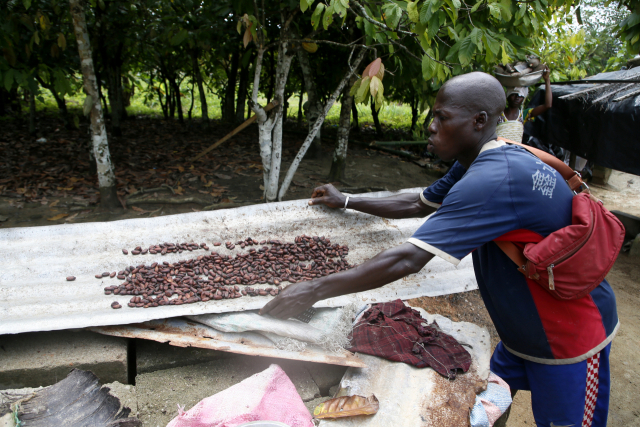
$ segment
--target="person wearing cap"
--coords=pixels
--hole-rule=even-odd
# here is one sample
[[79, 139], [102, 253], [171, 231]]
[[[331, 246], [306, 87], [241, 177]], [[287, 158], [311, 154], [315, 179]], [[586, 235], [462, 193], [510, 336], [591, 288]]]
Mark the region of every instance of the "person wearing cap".
[[552, 107], [552, 93], [550, 83], [550, 71], [548, 67], [544, 70], [542, 77], [545, 79], [545, 104], [530, 108], [524, 109], [522, 105], [528, 94], [528, 87], [508, 87], [506, 96], [507, 98], [507, 105], [498, 120], [498, 125], [496, 129], [498, 137], [501, 137], [521, 143], [524, 130], [524, 124], [529, 121], [542, 114]]

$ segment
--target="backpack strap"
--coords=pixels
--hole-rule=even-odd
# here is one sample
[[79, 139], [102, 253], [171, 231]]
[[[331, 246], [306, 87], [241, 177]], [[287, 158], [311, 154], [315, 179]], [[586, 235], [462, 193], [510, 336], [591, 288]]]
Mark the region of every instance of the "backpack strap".
[[512, 242], [529, 243], [539, 243], [543, 238], [542, 236], [529, 230], [520, 229], [508, 232], [501, 236], [493, 240], [496, 245], [518, 266], [518, 271], [519, 271], [529, 278], [537, 280], [540, 276], [535, 272], [530, 271], [530, 264], [524, 255], [522, 250]]
[[512, 145], [516, 145], [525, 149], [553, 168], [560, 173], [567, 183], [572, 191], [576, 193], [578, 192], [583, 185], [587, 190], [588, 188], [581, 178], [580, 174], [572, 169], [562, 161], [554, 156], [544, 151], [501, 137], [496, 138], [498, 139]]

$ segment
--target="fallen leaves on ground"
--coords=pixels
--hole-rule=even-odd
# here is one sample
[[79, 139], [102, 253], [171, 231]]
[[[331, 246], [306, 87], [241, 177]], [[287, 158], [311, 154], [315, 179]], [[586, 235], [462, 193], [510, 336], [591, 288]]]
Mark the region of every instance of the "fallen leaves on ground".
[[69, 215], [70, 214], [63, 213], [59, 214], [54, 216], [55, 217], [47, 218], [47, 220], [52, 221], [56, 221], [65, 217]]
[[[230, 130], [221, 124], [208, 129], [187, 124], [183, 127], [177, 122], [145, 117], [124, 122], [122, 138], [109, 135], [109, 148], [115, 171], [118, 195], [122, 199], [144, 188], [156, 188], [165, 185], [175, 189], [175, 193], [179, 195], [196, 190], [214, 187], [215, 194], [227, 192], [227, 188], [217, 188], [216, 181], [231, 180], [235, 171], [255, 177], [262, 176], [261, 158], [255, 144], [257, 131], [249, 129], [233, 138], [233, 145], [224, 144], [191, 165], [185, 160], [193, 157], [211, 144], [211, 140], [224, 136]], [[52, 199], [75, 196], [91, 205], [99, 202], [98, 180], [95, 171], [95, 161], [90, 157], [91, 149], [88, 134], [88, 123], [83, 121], [78, 129], [67, 130], [59, 127], [59, 120], [53, 116], [38, 112], [38, 131], [47, 142], [35, 142], [39, 137], [29, 135], [28, 130], [19, 120], [9, 120], [3, 123], [3, 131], [0, 136], [0, 195], [14, 199], [15, 207], [22, 207], [17, 203], [34, 202], [56, 206], [59, 201]]]
[[319, 404], [314, 410], [314, 416], [316, 419], [339, 418], [361, 415], [371, 415], [377, 413], [379, 409], [379, 402], [373, 393], [370, 397], [365, 397], [357, 395], [351, 396], [345, 396], [332, 399]]
[[77, 217], [79, 213], [76, 213], [72, 215], [65, 219], [65, 222], [67, 222], [71, 221]]

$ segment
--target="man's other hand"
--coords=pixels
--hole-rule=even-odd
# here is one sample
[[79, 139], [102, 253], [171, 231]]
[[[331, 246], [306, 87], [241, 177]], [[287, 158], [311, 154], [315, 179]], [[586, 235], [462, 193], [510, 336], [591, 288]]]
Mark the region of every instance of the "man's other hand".
[[269, 302], [260, 310], [259, 314], [262, 315], [268, 314], [274, 317], [282, 319], [287, 319], [297, 315], [303, 312], [312, 306], [318, 300], [314, 291], [313, 281], [303, 282], [295, 284], [291, 284], [281, 291], [278, 296]]
[[331, 184], [328, 184], [315, 188], [311, 196], [311, 200], [308, 201], [309, 205], [325, 205], [332, 208], [343, 208], [345, 203], [346, 197]]

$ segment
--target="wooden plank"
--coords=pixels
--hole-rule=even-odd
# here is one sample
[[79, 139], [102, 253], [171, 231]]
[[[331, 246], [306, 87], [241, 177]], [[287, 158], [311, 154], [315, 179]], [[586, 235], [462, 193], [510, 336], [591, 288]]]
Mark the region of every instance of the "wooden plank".
[[[235, 135], [243, 130], [251, 124], [256, 121], [258, 115], [254, 115], [248, 119], [229, 133], [196, 156], [189, 160], [190, 163], [194, 162], [229, 139]], [[269, 111], [279, 104], [274, 100], [267, 105], [264, 109], [265, 113]]]

